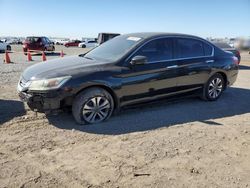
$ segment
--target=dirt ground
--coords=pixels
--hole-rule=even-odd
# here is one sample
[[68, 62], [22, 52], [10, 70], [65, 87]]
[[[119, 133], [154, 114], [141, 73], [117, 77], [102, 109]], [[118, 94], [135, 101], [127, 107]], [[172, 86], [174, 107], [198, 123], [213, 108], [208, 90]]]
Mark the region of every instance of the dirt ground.
[[[184, 99], [173, 102], [162, 102], [158, 104], [123, 111], [118, 115], [114, 116], [108, 121], [95, 125], [80, 126], [75, 124], [71, 114], [63, 113], [56, 116], [47, 116], [33, 113], [17, 98], [16, 86], [23, 69], [41, 60], [41, 56], [33, 56], [34, 62], [26, 62], [26, 57], [22, 55], [10, 54], [14, 64], [2, 64], [4, 54], [0, 54], [0, 153], [0, 188], [9, 187], [18, 187], [22, 188], [31, 187], [142, 187], [220, 187], [250, 187], [250, 55], [242, 52], [242, 60], [237, 81], [234, 86], [226, 90], [222, 97], [217, 102], [204, 102], [197, 98]], [[86, 50], [73, 47], [68, 49], [57, 45], [57, 51], [63, 49], [67, 55], [81, 53]], [[49, 59], [59, 57], [55, 54], [47, 56]], [[21, 50], [21, 46], [14, 46], [14, 50]]]

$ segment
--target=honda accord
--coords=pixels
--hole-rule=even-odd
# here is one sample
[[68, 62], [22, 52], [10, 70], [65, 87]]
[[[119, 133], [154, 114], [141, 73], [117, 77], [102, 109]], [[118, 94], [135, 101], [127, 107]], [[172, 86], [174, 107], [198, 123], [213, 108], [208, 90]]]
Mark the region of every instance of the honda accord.
[[169, 97], [177, 97], [181, 95], [196, 95], [208, 101], [213, 101], [217, 100], [225, 89], [236, 81], [238, 70], [238, 60], [231, 52], [226, 52], [207, 41], [201, 38], [194, 36], [181, 34], [159, 33], [136, 33], [118, 36], [104, 43], [98, 47], [84, 54], [56, 59], [30, 66], [23, 73], [18, 84], [18, 89], [20, 98], [27, 103], [31, 110], [39, 112], [50, 112], [59, 110], [70, 107], [73, 115], [77, 123], [81, 124], [96, 123], [106, 120], [116, 111], [124, 107], [138, 104]]

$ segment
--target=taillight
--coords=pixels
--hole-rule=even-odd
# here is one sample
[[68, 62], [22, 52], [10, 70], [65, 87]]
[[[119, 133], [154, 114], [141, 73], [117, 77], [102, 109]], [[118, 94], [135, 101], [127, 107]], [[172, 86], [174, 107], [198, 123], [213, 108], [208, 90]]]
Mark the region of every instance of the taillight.
[[233, 56], [233, 60], [234, 64], [238, 65], [239, 63], [239, 61], [237, 57]]
[[23, 48], [27, 48], [28, 44], [27, 46], [27, 43], [23, 43]]

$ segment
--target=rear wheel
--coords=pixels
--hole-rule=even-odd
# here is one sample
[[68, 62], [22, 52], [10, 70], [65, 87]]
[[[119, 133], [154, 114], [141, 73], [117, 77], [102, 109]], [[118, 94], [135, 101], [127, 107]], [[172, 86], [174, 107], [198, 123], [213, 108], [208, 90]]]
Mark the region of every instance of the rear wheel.
[[6, 51], [11, 51], [11, 46], [9, 45], [7, 45], [6, 49], [8, 50]]
[[114, 101], [111, 95], [105, 90], [101, 88], [91, 88], [84, 91], [77, 95], [73, 103], [72, 108], [72, 113], [77, 123], [82, 124], [92, 124], [101, 122], [109, 118], [111, 115], [114, 109]]
[[86, 45], [84, 44], [83, 43], [82, 48], [86, 48]]
[[203, 94], [203, 98], [206, 100], [210, 101], [214, 101], [218, 99], [221, 95], [223, 91], [224, 90], [226, 85], [225, 86], [225, 81], [222, 75], [218, 73], [217, 73], [211, 77], [206, 84], [204, 88]]
[[27, 55], [27, 51], [29, 51], [27, 49], [23, 49], [24, 55]]

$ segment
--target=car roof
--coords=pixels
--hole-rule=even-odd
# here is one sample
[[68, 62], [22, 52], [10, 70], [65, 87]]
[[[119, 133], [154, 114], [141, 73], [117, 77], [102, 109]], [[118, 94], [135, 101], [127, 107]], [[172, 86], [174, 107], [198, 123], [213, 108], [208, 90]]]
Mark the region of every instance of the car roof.
[[174, 33], [160, 32], [141, 32], [139, 33], [132, 33], [123, 35], [123, 36], [132, 37], [137, 37], [146, 39], [149, 38], [156, 37], [167, 36], [182, 37], [189, 37], [193, 38], [202, 39], [202, 38], [192, 35], [178, 33]]

